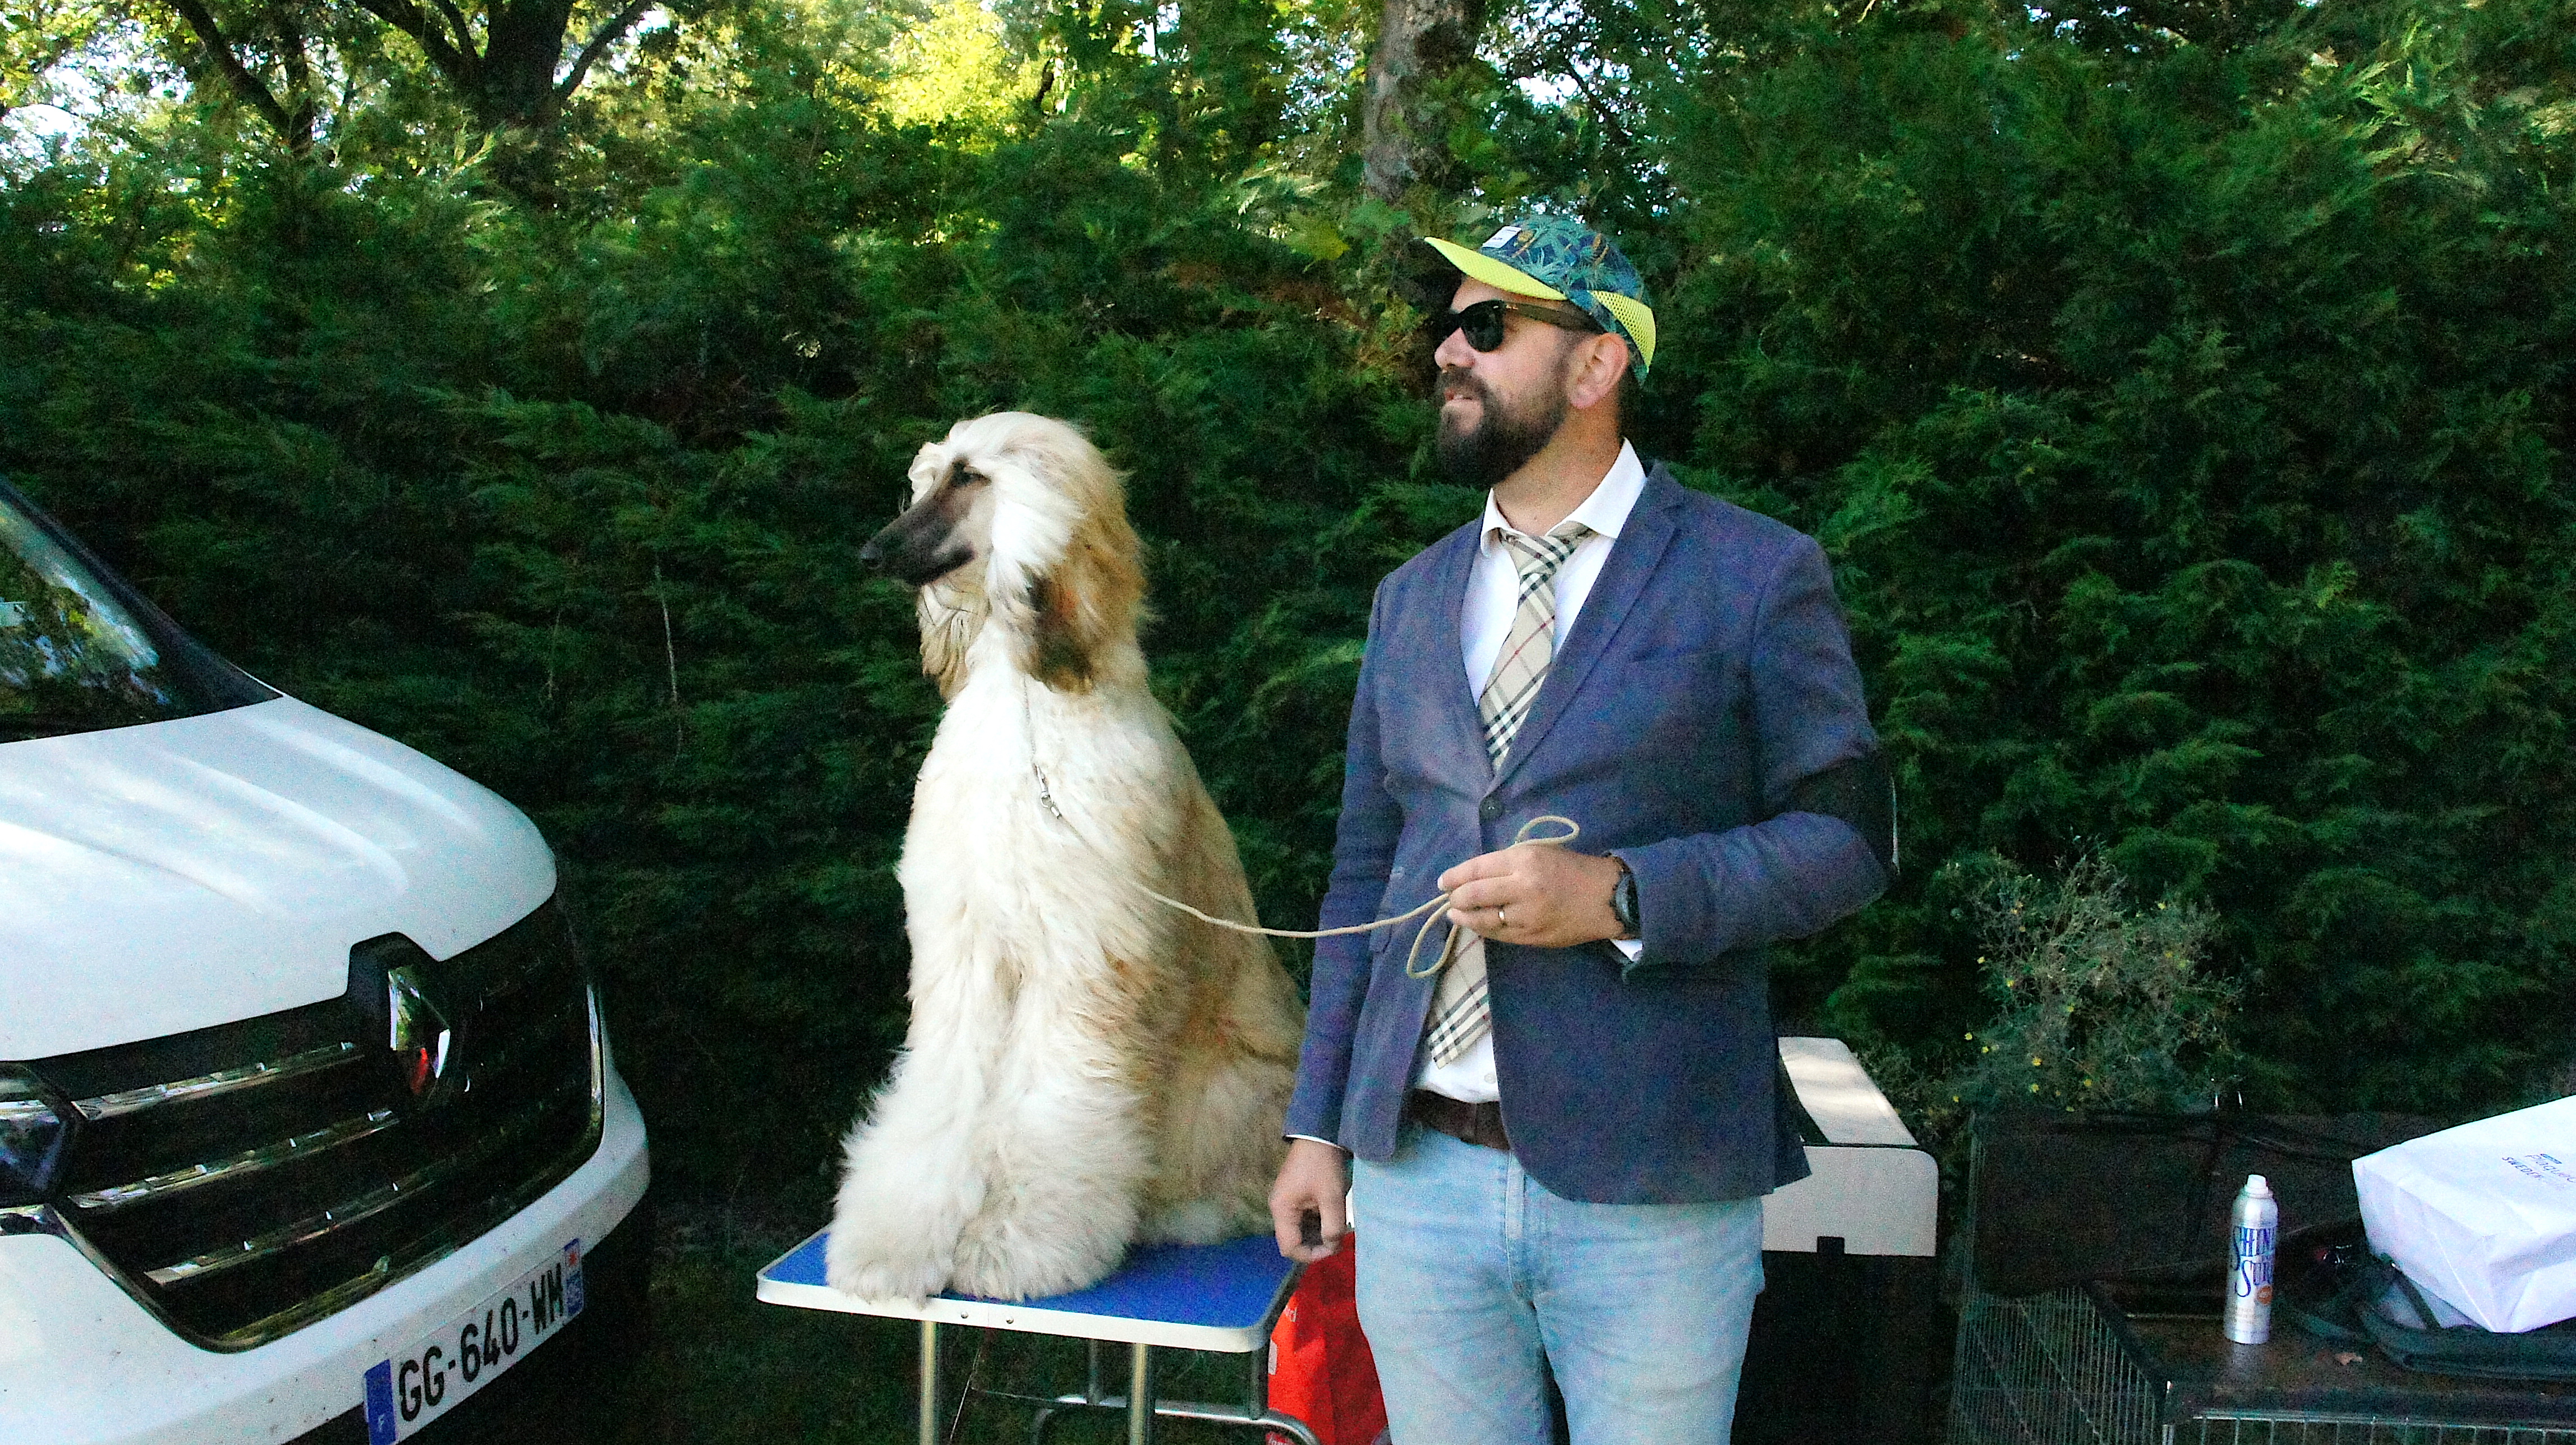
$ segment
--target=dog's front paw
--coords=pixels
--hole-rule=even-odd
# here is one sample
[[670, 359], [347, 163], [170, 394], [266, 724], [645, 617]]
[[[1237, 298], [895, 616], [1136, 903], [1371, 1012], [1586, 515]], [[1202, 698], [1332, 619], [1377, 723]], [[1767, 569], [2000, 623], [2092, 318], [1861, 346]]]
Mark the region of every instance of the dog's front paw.
[[1132, 1235], [1136, 1215], [1132, 1201], [1120, 1195], [1088, 1193], [1060, 1182], [1053, 1190], [1015, 1189], [1003, 1205], [988, 1208], [966, 1223], [959, 1236], [954, 1258], [953, 1287], [961, 1292], [1008, 1300], [1040, 1298], [1090, 1286], [1116, 1268]]
[[1088, 1287], [1114, 1270], [1124, 1252], [1115, 1242], [1038, 1240], [1025, 1237], [979, 1237], [971, 1231], [959, 1246], [954, 1287], [960, 1292], [986, 1298], [1019, 1301], [1048, 1297]]
[[1267, 1218], [1254, 1219], [1237, 1203], [1213, 1200], [1191, 1200], [1154, 1209], [1140, 1230], [1141, 1239], [1190, 1245], [1210, 1245], [1258, 1231]]
[[916, 1241], [911, 1248], [869, 1233], [863, 1226], [850, 1226], [836, 1219], [826, 1243], [826, 1281], [832, 1288], [863, 1300], [905, 1300], [917, 1305], [947, 1287], [952, 1265], [947, 1251], [930, 1252]]

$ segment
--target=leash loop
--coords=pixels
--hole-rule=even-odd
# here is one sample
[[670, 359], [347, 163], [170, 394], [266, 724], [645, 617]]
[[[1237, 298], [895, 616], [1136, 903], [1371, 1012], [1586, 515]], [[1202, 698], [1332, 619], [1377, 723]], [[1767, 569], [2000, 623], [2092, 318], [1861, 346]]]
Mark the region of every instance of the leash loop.
[[[1453, 961], [1460, 947], [1459, 927], [1452, 923], [1436, 957], [1426, 969], [1416, 966], [1432, 926], [1445, 920], [1443, 911], [1454, 895], [1454, 890], [1440, 893], [1406, 913], [1369, 922], [1322, 930], [1273, 929], [1219, 918], [1129, 878], [1130, 885], [1156, 901], [1210, 925], [1242, 933], [1286, 939], [1313, 940], [1370, 932], [1422, 918], [1404, 962], [1406, 977], [1418, 979], [1436, 975]], [[1517, 829], [1512, 845], [1564, 846], [1581, 835], [1580, 825], [1564, 815], [1548, 814], [1531, 818]], [[1052, 816], [1087, 847], [1090, 843], [1056, 802], [1048, 778], [1036, 759], [1034, 721], [1023, 685], [1024, 722], [1029, 730], [1031, 772], [1036, 782], [1039, 801]], [[1562, 825], [1562, 832], [1534, 837], [1536, 829], [1549, 824]]]

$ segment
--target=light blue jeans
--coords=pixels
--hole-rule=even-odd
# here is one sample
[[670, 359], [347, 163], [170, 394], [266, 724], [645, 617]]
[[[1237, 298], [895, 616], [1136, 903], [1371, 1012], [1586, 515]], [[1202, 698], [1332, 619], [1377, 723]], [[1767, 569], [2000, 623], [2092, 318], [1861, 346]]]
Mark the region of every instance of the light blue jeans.
[[1542, 1372], [1552, 1368], [1566, 1404], [1573, 1445], [1727, 1445], [1754, 1300], [1762, 1286], [1760, 1199], [1683, 1205], [1605, 1205], [1564, 1200], [1530, 1177], [1513, 1156], [1407, 1123], [1389, 1162], [1354, 1164], [1358, 1308], [1384, 1390], [1394, 1445], [1547, 1445], [1550, 1435]]

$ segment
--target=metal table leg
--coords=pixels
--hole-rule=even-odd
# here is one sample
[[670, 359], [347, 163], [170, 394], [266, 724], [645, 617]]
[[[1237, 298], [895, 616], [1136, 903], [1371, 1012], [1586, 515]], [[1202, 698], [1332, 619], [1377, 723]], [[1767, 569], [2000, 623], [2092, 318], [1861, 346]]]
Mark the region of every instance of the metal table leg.
[[917, 1445], [939, 1445], [940, 1437], [938, 1422], [940, 1391], [939, 1348], [939, 1326], [935, 1320], [923, 1320], [920, 1326], [918, 1391], [919, 1395]]
[[[1270, 1408], [1268, 1394], [1268, 1359], [1266, 1349], [1244, 1354], [1245, 1392], [1241, 1404], [1215, 1404], [1183, 1400], [1163, 1401], [1159, 1396], [1160, 1357], [1152, 1346], [1132, 1346], [1129, 1388], [1124, 1396], [1105, 1393], [1102, 1341], [1087, 1340], [1088, 1370], [1084, 1391], [1042, 1397], [1005, 1389], [969, 1385], [970, 1393], [980, 1398], [1021, 1402], [1034, 1408], [1028, 1437], [1032, 1445], [1045, 1445], [1055, 1424], [1068, 1411], [1087, 1409], [1123, 1412], [1127, 1415], [1129, 1445], [1153, 1445], [1162, 1418], [1198, 1420], [1226, 1426], [1259, 1428], [1287, 1436], [1301, 1445], [1320, 1445], [1318, 1434], [1308, 1423]], [[938, 1445], [925, 1437], [924, 1445]]]
[[1155, 1359], [1152, 1346], [1138, 1344], [1133, 1346], [1128, 1405], [1128, 1445], [1152, 1445], [1157, 1435]]
[[1138, 1389], [1132, 1370], [1129, 1395], [1104, 1395], [1099, 1377], [1095, 1372], [1086, 1391], [1050, 1397], [1027, 1395], [1007, 1390], [984, 1389], [975, 1392], [984, 1398], [1017, 1401], [1034, 1407], [1030, 1445], [1045, 1445], [1053, 1424], [1069, 1411], [1084, 1408], [1124, 1412], [1129, 1416], [1129, 1441], [1148, 1440], [1164, 1418], [1198, 1420], [1226, 1426], [1259, 1428], [1287, 1436], [1301, 1445], [1320, 1445], [1319, 1436], [1309, 1424], [1268, 1407], [1266, 1359], [1263, 1351], [1247, 1355], [1247, 1392], [1241, 1404], [1221, 1404], [1159, 1399], [1160, 1359], [1150, 1358], [1141, 1371], [1146, 1376]]
[[[1111, 1398], [1104, 1394], [1102, 1370], [1102, 1341], [1089, 1338], [1086, 1342], [1087, 1366], [1085, 1391], [1080, 1395], [1060, 1395], [1049, 1401], [1040, 1402], [1032, 1420], [1031, 1445], [1045, 1445], [1052, 1426], [1064, 1407], [1082, 1406], [1101, 1407]], [[1008, 1392], [995, 1392], [1013, 1398]]]

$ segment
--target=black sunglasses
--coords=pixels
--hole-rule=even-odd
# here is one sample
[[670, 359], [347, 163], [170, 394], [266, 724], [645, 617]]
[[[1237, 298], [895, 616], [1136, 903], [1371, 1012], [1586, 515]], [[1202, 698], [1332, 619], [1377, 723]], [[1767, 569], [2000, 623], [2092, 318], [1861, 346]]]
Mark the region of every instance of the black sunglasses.
[[1506, 337], [1504, 314], [1517, 314], [1568, 330], [1597, 333], [1604, 329], [1592, 316], [1578, 308], [1531, 301], [1489, 299], [1455, 310], [1442, 311], [1430, 324], [1430, 336], [1435, 347], [1453, 332], [1463, 332], [1471, 349], [1489, 354], [1502, 346]]

